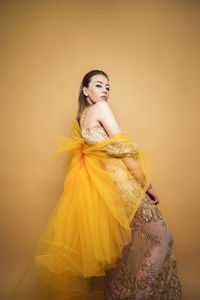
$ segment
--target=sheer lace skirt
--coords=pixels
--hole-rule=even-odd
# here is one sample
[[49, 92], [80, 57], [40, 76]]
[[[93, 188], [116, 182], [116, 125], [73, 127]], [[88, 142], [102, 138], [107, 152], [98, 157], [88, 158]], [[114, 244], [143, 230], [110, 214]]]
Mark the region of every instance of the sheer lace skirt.
[[174, 250], [174, 244], [172, 235], [168, 226], [161, 214], [158, 208], [146, 193], [138, 209], [131, 224], [132, 232], [132, 242], [123, 249], [123, 256], [117, 262], [117, 267], [107, 271], [105, 279], [105, 285], [104, 296], [106, 300], [124, 299], [129, 300], [133, 299], [137, 300], [141, 299], [144, 300], [148, 299], [157, 300], [171, 300], [175, 299], [178, 300], [182, 299], [181, 292], [181, 286], [178, 275]]

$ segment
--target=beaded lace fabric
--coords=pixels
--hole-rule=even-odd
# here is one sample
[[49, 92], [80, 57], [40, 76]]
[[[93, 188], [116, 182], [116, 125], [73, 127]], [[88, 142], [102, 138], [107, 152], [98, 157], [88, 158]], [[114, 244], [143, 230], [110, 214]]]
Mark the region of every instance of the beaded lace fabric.
[[[100, 288], [100, 284], [104, 292], [104, 299], [109, 300], [158, 300], [182, 300], [181, 285], [178, 274], [174, 249], [174, 242], [172, 234], [166, 222], [162, 216], [158, 208], [147, 194], [145, 194], [131, 224], [132, 236], [132, 241], [123, 248], [123, 257], [118, 259], [116, 267], [106, 272], [106, 276], [99, 278], [94, 277], [90, 287], [91, 291]], [[101, 125], [90, 128], [84, 126], [87, 109], [83, 113], [81, 120], [82, 128], [81, 133], [87, 144], [94, 144], [108, 138], [107, 133]], [[134, 180], [127, 171], [124, 181], [115, 179], [116, 187], [120, 189], [124, 196], [124, 200], [128, 212], [131, 203], [126, 203], [127, 194], [133, 193]], [[107, 169], [113, 173], [113, 165], [106, 165]]]

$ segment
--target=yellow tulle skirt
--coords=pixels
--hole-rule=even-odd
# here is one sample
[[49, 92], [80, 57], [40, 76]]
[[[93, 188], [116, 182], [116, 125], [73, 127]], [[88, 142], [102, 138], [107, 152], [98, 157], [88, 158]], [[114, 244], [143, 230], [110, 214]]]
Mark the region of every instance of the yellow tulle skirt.
[[[66, 176], [62, 193], [37, 244], [26, 270], [16, 288], [12, 298], [22, 300], [27, 299], [88, 299], [91, 282], [93, 278], [103, 278], [107, 270], [115, 267], [117, 259], [121, 257], [123, 248], [131, 241], [131, 231], [130, 224], [149, 184], [150, 178], [150, 170], [145, 151], [133, 145], [124, 133], [119, 133], [106, 140], [93, 145], [86, 144], [82, 136], [77, 122], [74, 118], [72, 129], [72, 138], [65, 137], [57, 138], [62, 147], [53, 154], [67, 152], [67, 157], [65, 164]], [[146, 185], [142, 187], [128, 171], [120, 158], [127, 155], [137, 160], [146, 179]]]

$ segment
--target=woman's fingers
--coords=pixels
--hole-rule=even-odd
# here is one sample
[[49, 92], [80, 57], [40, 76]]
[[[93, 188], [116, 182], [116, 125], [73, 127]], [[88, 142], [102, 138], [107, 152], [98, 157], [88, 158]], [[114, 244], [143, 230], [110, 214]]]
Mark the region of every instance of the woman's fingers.
[[159, 202], [159, 200], [157, 196], [154, 201], [155, 204], [157, 205]]
[[156, 206], [159, 202], [159, 199], [153, 189], [149, 189], [147, 192], [147, 193], [154, 203]]

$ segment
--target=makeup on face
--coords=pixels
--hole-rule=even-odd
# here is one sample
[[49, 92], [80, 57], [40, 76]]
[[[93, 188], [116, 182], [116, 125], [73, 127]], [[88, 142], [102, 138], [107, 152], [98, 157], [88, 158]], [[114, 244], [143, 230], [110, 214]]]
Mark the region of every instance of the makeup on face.
[[[106, 87], [107, 91], [110, 91], [110, 87], [109, 84], [106, 84]], [[95, 83], [98, 82], [102, 84], [103, 86], [103, 82], [99, 80], [95, 81]], [[97, 85], [96, 85], [97, 87], [99, 86]], [[101, 87], [100, 84], [99, 87]]]

